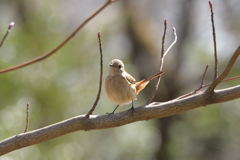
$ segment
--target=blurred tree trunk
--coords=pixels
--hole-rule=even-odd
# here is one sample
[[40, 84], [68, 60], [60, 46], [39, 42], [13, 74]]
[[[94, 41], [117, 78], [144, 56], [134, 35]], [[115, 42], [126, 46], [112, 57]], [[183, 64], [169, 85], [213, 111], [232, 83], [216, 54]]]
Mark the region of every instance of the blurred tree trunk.
[[[141, 13], [136, 13], [136, 10], [132, 11], [129, 9], [130, 2], [125, 0], [125, 8], [128, 12], [127, 13], [128, 17], [127, 30], [132, 46], [131, 59], [138, 69], [141, 77], [146, 77], [150, 75], [150, 73], [156, 73], [159, 69], [159, 63], [161, 42], [155, 42], [153, 36], [162, 36], [160, 35], [156, 35], [151, 28], [151, 22], [149, 22], [149, 18], [146, 11], [144, 11], [144, 15], [141, 15]], [[180, 73], [181, 67], [184, 62], [184, 57], [183, 48], [186, 43], [189, 34], [190, 18], [193, 1], [191, 0], [185, 0], [181, 4], [180, 8], [180, 12], [178, 15], [177, 29], [178, 31], [178, 41], [176, 45], [174, 50], [177, 54], [174, 54], [173, 64], [171, 69], [172, 73], [167, 72], [162, 80], [159, 88], [160, 92], [158, 92], [154, 100], [155, 101], [164, 101], [172, 99], [179, 95], [180, 90], [184, 87], [179, 83]], [[156, 152], [155, 159], [169, 160], [171, 157], [168, 146], [170, 141], [169, 130], [171, 126], [179, 116], [175, 116], [173, 117], [165, 118], [157, 121], [156, 125], [159, 130], [159, 134], [161, 135], [161, 139], [159, 141], [159, 147]], [[151, 95], [155, 84], [152, 83], [146, 90], [144, 93], [148, 99]], [[165, 92], [162, 87], [164, 82]], [[165, 43], [165, 48], [169, 47]], [[169, 38], [168, 34], [166, 38]], [[157, 48], [156, 45], [160, 45]], [[162, 29], [163, 27], [159, 28]]]

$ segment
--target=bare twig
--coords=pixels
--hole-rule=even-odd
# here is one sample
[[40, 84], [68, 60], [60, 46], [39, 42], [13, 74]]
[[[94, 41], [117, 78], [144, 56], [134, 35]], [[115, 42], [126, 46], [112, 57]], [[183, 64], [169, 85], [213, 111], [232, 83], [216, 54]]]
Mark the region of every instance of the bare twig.
[[[234, 80], [239, 79], [240, 79], [240, 75], [236, 76], [223, 79], [221, 82], [225, 82]], [[204, 88], [208, 87], [213, 83], [208, 83], [210, 84], [203, 85], [201, 89], [200, 90]], [[193, 91], [191, 92], [186, 94], [179, 97], [178, 96], [178, 100], [180, 98], [184, 98], [182, 96], [188, 95], [189, 94], [193, 92], [195, 91]], [[198, 89], [198, 91], [199, 91], [199, 90]]]
[[[221, 82], [225, 82], [234, 80], [239, 79], [240, 79], [240, 75], [236, 76], [223, 79]], [[211, 83], [205, 85], [203, 85], [203, 88], [207, 87], [211, 85]]]
[[170, 51], [177, 41], [177, 35], [176, 28], [175, 27], [171, 28], [173, 29], [174, 36], [174, 40], [168, 48], [164, 54], [165, 57], [168, 53]]
[[203, 75], [201, 81], [200, 87], [197, 89], [199, 90], [203, 87], [204, 79], [205, 79], [208, 68], [208, 65], [206, 65]]
[[181, 96], [176, 99], [180, 99], [185, 98], [187, 97], [197, 93], [199, 91], [204, 87], [206, 86], [203, 85], [206, 74], [208, 67], [208, 65], [206, 65], [204, 72], [202, 76], [201, 82], [199, 88], [198, 88], [195, 90], [191, 92]]
[[239, 48], [237, 49], [230, 60], [223, 73], [218, 77], [218, 66], [217, 51], [216, 40], [216, 36], [214, 22], [214, 17], [213, 6], [210, 0], [209, 2], [209, 6], [211, 11], [211, 15], [212, 31], [213, 36], [214, 50], [215, 63], [214, 72], [214, 78], [212, 83], [206, 91], [206, 92], [210, 94], [207, 95], [211, 96], [211, 94], [214, 90], [217, 85], [225, 78], [230, 71], [237, 58], [239, 55], [238, 50]]
[[102, 50], [101, 35], [99, 31], [98, 36], [99, 47], [100, 53], [99, 51], [100, 55], [100, 74], [99, 83], [99, 87], [98, 91], [97, 96], [94, 103], [92, 107], [86, 115], [86, 117], [90, 117], [88, 116], [91, 115], [95, 109], [97, 105], [100, 98], [102, 86], [102, 82], [103, 70], [103, 57]]
[[206, 92], [211, 93], [220, 82], [224, 80], [224, 79], [228, 74], [231, 70], [235, 62], [240, 54], [240, 46], [239, 46], [232, 56], [223, 72], [220, 76], [218, 76], [216, 80], [212, 82], [208, 89], [207, 88]]
[[113, 3], [117, 1], [118, 0], [107, 0], [101, 7], [90, 16], [74, 30], [66, 39], [53, 49], [45, 54], [41, 56], [40, 56], [28, 61], [21, 64], [10, 67], [3, 69], [0, 70], [0, 73], [8, 72], [19, 69], [24, 67], [35, 63], [43, 60], [47, 58], [55, 53], [59, 50], [73, 38], [85, 25], [95, 17], [108, 6]]
[[[164, 58], [163, 60], [164, 54], [164, 49], [165, 41], [167, 26], [167, 21], [165, 18], [164, 23], [164, 30], [162, 38], [162, 46], [160, 58], [160, 66], [159, 71], [161, 72], [163, 68], [163, 62]], [[159, 86], [161, 79], [161, 75], [158, 79], [158, 80], [155, 86], [155, 89], [152, 95], [148, 101], [147, 100], [147, 104], [151, 103], [156, 94], [159, 87]]]
[[[165, 18], [164, 23], [164, 32], [162, 38], [162, 43], [161, 56], [161, 60], [162, 58], [164, 55], [164, 49], [165, 41], [167, 26], [167, 21]], [[161, 61], [159, 62], [162, 63]], [[161, 71], [161, 70], [160, 69], [160, 71]]]
[[4, 42], [9, 34], [13, 28], [15, 24], [16, 23], [12, 22], [8, 25], [8, 28], [6, 32], [1, 40], [0, 44], [0, 48], [1, 48]]
[[84, 130], [94, 130], [110, 128], [117, 127], [139, 121], [167, 117], [182, 113], [192, 109], [204, 106], [204, 105], [229, 101], [240, 97], [240, 86], [237, 86], [229, 88], [218, 90], [213, 93], [213, 97], [206, 103], [206, 94], [205, 92], [198, 94], [192, 96], [184, 99], [173, 100], [166, 102], [162, 103], [158, 102], [147, 105], [136, 107], [134, 113], [137, 114], [132, 114], [127, 111], [116, 113], [112, 115], [92, 115], [88, 118], [85, 117], [85, 115], [80, 115], [45, 127], [35, 130], [24, 133], [19, 134], [0, 141], [0, 155], [3, 155], [7, 153], [18, 149], [36, 144], [53, 139], [54, 138], [71, 133], [75, 131]]
[[215, 30], [214, 19], [213, 5], [212, 5], [211, 1], [209, 1], [209, 5], [211, 12], [211, 16], [212, 32], [213, 39], [214, 51], [214, 77], [213, 81], [215, 81], [217, 79], [218, 73], [218, 62], [217, 51], [216, 36]]
[[[164, 62], [165, 56], [169, 53], [170, 49], [174, 46], [177, 41], [177, 33], [175, 27], [173, 27], [174, 39], [174, 40], [171, 44], [164, 53], [164, 48], [162, 47], [161, 57], [160, 62], [160, 71], [164, 70], [163, 69]], [[156, 95], [159, 85], [160, 81], [161, 81], [161, 77], [159, 77], [157, 83], [155, 87], [155, 90], [150, 98], [147, 103], [147, 104], [151, 103], [154, 98]], [[165, 34], [165, 30], [163, 36], [162, 41], [162, 45], [164, 45]], [[164, 24], [165, 27], [163, 28], [167, 27], [165, 25], [165, 21]]]
[[238, 79], [240, 78], [240, 75], [236, 76], [223, 79], [222, 82], [224, 82]]
[[29, 121], [29, 104], [27, 104], [26, 107], [26, 121], [25, 126], [24, 133], [28, 131]]
[[[240, 78], [240, 76], [236, 76], [228, 78], [224, 78], [227, 76], [236, 60], [240, 54], [240, 45], [235, 52], [234, 51], [233, 55], [230, 60], [228, 64], [222, 74], [218, 77], [214, 83], [210, 83], [205, 85], [203, 85], [203, 82], [204, 78], [203, 78], [202, 79], [202, 80], [201, 84], [199, 88], [191, 92], [176, 98], [176, 99], [180, 99], [185, 98], [189, 96], [198, 93], [196, 92], [204, 88], [209, 87], [207, 91], [206, 89], [206, 92], [211, 93], [214, 89], [219, 83], [233, 80], [238, 79]], [[205, 76], [207, 69], [207, 65], [204, 72], [204, 75], [203, 77], [206, 77]]]

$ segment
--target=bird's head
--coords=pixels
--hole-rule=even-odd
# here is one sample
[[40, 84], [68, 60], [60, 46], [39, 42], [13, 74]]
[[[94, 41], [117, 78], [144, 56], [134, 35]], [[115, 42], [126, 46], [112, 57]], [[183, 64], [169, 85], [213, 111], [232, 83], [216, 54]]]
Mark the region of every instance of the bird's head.
[[108, 72], [112, 75], [122, 74], [123, 71], [124, 73], [124, 65], [122, 61], [118, 59], [113, 59], [109, 65], [110, 69], [110, 72]]

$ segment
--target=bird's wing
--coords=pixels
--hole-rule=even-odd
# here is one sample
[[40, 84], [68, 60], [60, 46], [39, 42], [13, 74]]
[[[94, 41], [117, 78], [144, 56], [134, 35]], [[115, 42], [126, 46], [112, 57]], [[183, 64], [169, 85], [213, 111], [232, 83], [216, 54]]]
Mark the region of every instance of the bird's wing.
[[126, 72], [125, 73], [125, 77], [128, 82], [132, 84], [135, 84], [136, 82], [136, 81], [131, 75]]

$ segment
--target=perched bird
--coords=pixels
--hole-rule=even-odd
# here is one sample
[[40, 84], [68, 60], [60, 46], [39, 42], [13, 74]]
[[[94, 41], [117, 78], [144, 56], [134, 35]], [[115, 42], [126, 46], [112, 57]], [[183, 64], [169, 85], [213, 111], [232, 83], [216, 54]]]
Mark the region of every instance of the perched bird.
[[142, 91], [151, 80], [161, 76], [164, 72], [160, 72], [147, 78], [137, 82], [130, 74], [125, 71], [123, 62], [121, 60], [117, 59], [113, 59], [110, 64], [110, 68], [109, 73], [105, 80], [105, 86], [107, 95], [110, 100], [116, 104], [117, 104], [116, 108], [109, 114], [113, 114], [119, 106], [119, 105], [126, 104], [132, 102], [132, 107], [128, 110], [134, 111], [133, 100], [135, 100], [140, 91]]

